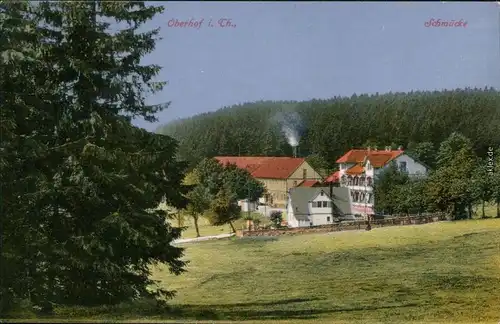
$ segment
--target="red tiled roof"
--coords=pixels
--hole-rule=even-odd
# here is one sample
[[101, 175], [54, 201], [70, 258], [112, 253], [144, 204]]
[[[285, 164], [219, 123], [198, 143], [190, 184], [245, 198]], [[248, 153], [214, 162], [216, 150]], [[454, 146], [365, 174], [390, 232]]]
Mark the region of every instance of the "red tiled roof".
[[299, 187], [312, 187], [320, 182], [316, 180], [305, 180], [301, 182], [298, 186]]
[[357, 149], [353, 149], [348, 152], [336, 161], [336, 163], [362, 163], [366, 157], [374, 167], [382, 167], [390, 161], [394, 159], [405, 152], [402, 150], [393, 150], [389, 151], [383, 150], [377, 150]]
[[234, 164], [238, 167], [249, 171], [253, 177], [257, 178], [280, 179], [288, 179], [292, 174], [305, 160], [304, 158], [280, 157], [245, 157], [223, 156], [214, 158], [224, 165], [229, 164]]
[[352, 167], [347, 170], [346, 169], [346, 174], [351, 175], [358, 175], [363, 173], [364, 172], [364, 168], [362, 164], [356, 164], [356, 165]]
[[329, 183], [330, 182], [336, 183], [339, 182], [340, 178], [340, 171], [336, 171], [326, 178], [325, 182]]
[[216, 157], [214, 158], [220, 162], [220, 163], [224, 165], [229, 164], [235, 164], [238, 168], [245, 169], [251, 173], [256, 170], [259, 166], [267, 160], [270, 158], [264, 157], [239, 157], [227, 156], [223, 156], [221, 157]]

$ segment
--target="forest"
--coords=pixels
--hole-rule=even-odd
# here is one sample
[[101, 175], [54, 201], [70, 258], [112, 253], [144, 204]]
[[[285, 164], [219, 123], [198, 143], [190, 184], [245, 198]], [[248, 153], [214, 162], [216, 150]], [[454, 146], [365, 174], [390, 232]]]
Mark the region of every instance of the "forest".
[[[500, 218], [500, 179], [498, 174], [500, 145], [500, 93], [493, 88], [477, 89], [466, 88], [453, 90], [366, 95], [354, 95], [349, 98], [337, 97], [327, 100], [315, 100], [304, 102], [257, 102], [223, 108], [215, 112], [202, 114], [170, 123], [158, 128], [157, 132], [171, 136], [179, 141], [178, 159], [188, 162], [197, 171], [200, 161], [217, 155], [290, 156], [294, 153], [289, 140], [291, 127], [300, 139], [299, 155], [306, 158], [324, 177], [336, 169], [335, 161], [351, 148], [369, 147], [383, 149], [388, 146], [394, 149], [402, 146], [408, 154], [430, 168], [429, 179], [411, 179], [391, 168], [381, 176], [375, 187], [376, 211], [384, 214], [438, 211], [446, 212], [455, 219], [470, 218], [478, 209], [483, 217], [486, 203], [494, 203], [497, 207], [496, 215]], [[283, 116], [293, 116], [293, 123], [283, 121]]]
[[178, 157], [182, 160], [187, 161], [193, 166], [204, 158], [220, 155], [291, 156], [293, 152], [284, 135], [276, 116], [284, 113], [294, 113], [300, 115], [300, 140], [298, 152], [300, 156], [308, 157], [317, 168], [329, 171], [335, 168], [335, 161], [349, 149], [371, 145], [372, 147], [399, 146], [410, 150], [421, 143], [432, 143], [432, 149], [437, 150], [441, 142], [454, 132], [458, 132], [471, 140], [473, 149], [478, 156], [485, 157], [489, 146], [497, 146], [500, 142], [500, 99], [499, 92], [492, 88], [478, 89], [467, 89], [367, 95], [353, 95], [349, 97], [336, 97], [326, 100], [316, 100], [301, 102], [275, 102], [265, 101], [226, 107], [214, 112], [201, 114], [164, 125], [157, 129], [158, 133], [169, 135], [179, 141]]

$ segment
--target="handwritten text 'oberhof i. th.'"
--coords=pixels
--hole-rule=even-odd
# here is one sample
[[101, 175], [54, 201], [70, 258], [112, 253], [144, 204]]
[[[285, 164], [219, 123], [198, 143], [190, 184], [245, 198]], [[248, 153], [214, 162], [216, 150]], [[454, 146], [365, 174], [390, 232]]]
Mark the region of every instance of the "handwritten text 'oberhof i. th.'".
[[168, 21], [167, 26], [173, 28], [190, 28], [199, 29], [205, 26], [205, 22], [207, 27], [230, 28], [235, 28], [237, 24], [234, 24], [230, 18], [222, 18], [215, 20], [209, 18], [206, 22], [204, 18], [198, 19], [192, 18], [188, 20], [181, 20], [173, 18]]

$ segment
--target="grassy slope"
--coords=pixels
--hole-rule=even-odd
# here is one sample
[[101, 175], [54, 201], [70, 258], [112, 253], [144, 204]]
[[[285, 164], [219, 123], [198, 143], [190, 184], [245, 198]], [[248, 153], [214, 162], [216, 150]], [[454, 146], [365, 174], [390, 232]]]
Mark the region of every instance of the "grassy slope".
[[[485, 213], [486, 217], [495, 217], [497, 212], [496, 204], [486, 204], [485, 209]], [[476, 206], [476, 211], [477, 215], [476, 216], [480, 217], [482, 213], [482, 207], [479, 205]]]
[[[211, 226], [207, 220], [207, 219], [203, 217], [199, 219], [199, 230], [201, 236], [208, 236], [232, 233], [230, 225], [216, 226]], [[193, 221], [191, 217], [184, 217], [184, 227], [188, 227], [182, 232], [182, 238], [196, 238], [196, 232]], [[245, 228], [246, 222], [243, 218], [234, 222], [235, 229], [240, 229]], [[253, 213], [251, 214], [260, 219], [262, 224], [269, 223], [268, 219], [259, 214]], [[173, 226], [176, 226], [175, 222], [172, 222]], [[241, 213], [245, 215], [247, 213]]]
[[[231, 229], [229, 225], [219, 226], [211, 226], [205, 218], [199, 218], [199, 228], [201, 236], [210, 236], [222, 234], [227, 234], [231, 232]], [[185, 217], [184, 226], [188, 228], [182, 232], [182, 238], [196, 238], [196, 232], [191, 217]]]
[[498, 322], [500, 316], [500, 220], [493, 219], [377, 229], [370, 232], [352, 232], [286, 237], [271, 241], [259, 239], [231, 240], [187, 245], [187, 259], [191, 260], [188, 273], [176, 279], [160, 268], [154, 275], [168, 287], [177, 289], [179, 293], [173, 302], [184, 308], [185, 314], [202, 314], [206, 317], [240, 320], [291, 319], [322, 319], [326, 322], [345, 321], [350, 323], [371, 322], [399, 323], [404, 322]]
[[342, 232], [334, 234], [315, 234], [272, 239], [235, 239], [186, 244], [186, 259], [191, 261], [186, 274], [174, 278], [164, 267], [155, 268], [154, 276], [166, 287], [178, 289], [178, 295], [171, 303], [178, 313], [152, 308], [149, 304], [95, 309], [58, 309], [58, 318], [101, 319], [105, 318], [138, 320], [142, 319], [155, 320], [177, 317], [211, 320], [224, 319], [257, 323], [278, 323], [276, 320], [287, 319], [279, 323], [350, 323], [497, 323], [500, 316], [500, 219], [488, 219], [412, 226], [379, 228], [369, 232]]
[[[222, 234], [227, 234], [232, 232], [230, 225], [217, 226], [213, 226], [209, 224], [208, 220], [204, 217], [200, 217], [198, 222], [200, 234], [202, 236], [212, 236]], [[193, 218], [183, 213], [183, 218], [181, 226], [186, 228], [185, 229], [182, 234], [182, 238], [196, 238], [196, 231], [194, 225]], [[246, 212], [242, 212], [242, 218], [234, 222], [235, 229], [241, 229], [246, 227], [246, 222], [244, 218], [247, 214]], [[251, 213], [255, 218], [259, 218], [263, 225], [270, 222], [267, 218], [257, 213]], [[173, 219], [169, 222], [175, 227], [179, 226], [178, 219]], [[160, 204], [159, 208], [165, 210], [169, 209], [164, 204]], [[286, 218], [286, 213], [282, 216]]]

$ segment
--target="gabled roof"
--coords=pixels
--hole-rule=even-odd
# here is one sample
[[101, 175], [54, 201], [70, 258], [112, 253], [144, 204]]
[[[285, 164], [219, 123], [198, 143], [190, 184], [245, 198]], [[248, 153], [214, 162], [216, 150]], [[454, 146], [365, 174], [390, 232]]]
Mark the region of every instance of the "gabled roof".
[[364, 163], [368, 159], [373, 167], [377, 168], [385, 165], [392, 160], [403, 154], [405, 150], [391, 150], [357, 149], [353, 149], [348, 152], [338, 159], [335, 163]]
[[348, 215], [352, 214], [351, 209], [349, 189], [344, 187], [332, 187], [333, 195], [333, 200], [330, 196], [330, 187], [297, 187], [289, 190], [289, 197], [291, 200], [292, 207], [294, 211], [294, 215], [308, 215], [308, 203], [322, 192], [326, 195], [326, 197], [332, 200], [335, 207], [335, 214]]
[[287, 179], [298, 169], [301, 164], [305, 162], [305, 158], [281, 157], [248, 157], [220, 156], [214, 158], [224, 165], [229, 164], [235, 164], [237, 167], [248, 170], [254, 178], [281, 179]]

